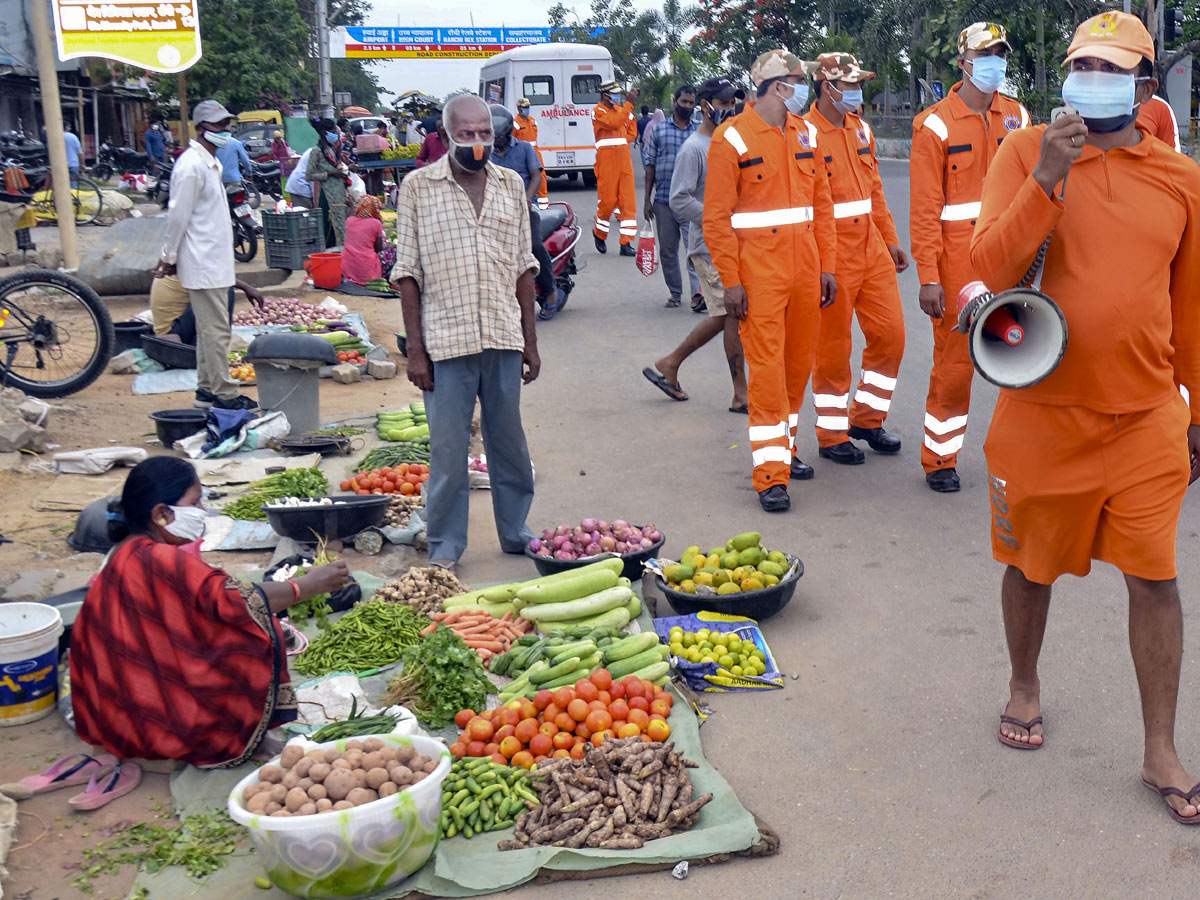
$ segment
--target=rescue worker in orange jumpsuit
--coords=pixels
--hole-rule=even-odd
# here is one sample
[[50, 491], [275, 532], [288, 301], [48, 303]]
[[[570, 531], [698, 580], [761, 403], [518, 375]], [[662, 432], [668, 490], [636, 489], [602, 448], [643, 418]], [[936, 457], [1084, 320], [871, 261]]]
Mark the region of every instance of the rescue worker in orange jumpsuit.
[[[993, 556], [1007, 566], [1000, 595], [1011, 666], [1010, 696], [997, 733], [1000, 743], [1023, 750], [1045, 747], [1038, 666], [1054, 581], [1062, 574], [1086, 575], [1093, 559], [1109, 562], [1122, 572], [1128, 592], [1129, 641], [1142, 705], [1144, 749], [1140, 778], [1179, 823], [1200, 825], [1200, 787], [1178, 757], [1174, 736], [1181, 667], [1183, 619], [1176, 579], [1176, 534], [1184, 494], [1200, 473], [1200, 173], [1193, 161], [1153, 137], [1137, 115], [1155, 89], [1153, 42], [1140, 18], [1110, 11], [1081, 23], [1069, 48], [1062, 96], [1073, 113], [1008, 137], [989, 170], [970, 258], [988, 287], [1001, 292], [1020, 283], [1049, 234], [1040, 289], [1059, 304], [1071, 336], [1060, 363], [1042, 382], [1019, 390], [1001, 389], [985, 446], [989, 475]], [[1132, 736], [1109, 727], [1103, 728], [1108, 741], [1123, 742]]]
[[633, 257], [637, 253], [632, 245], [637, 233], [637, 214], [634, 175], [630, 145], [638, 134], [632, 105], [638, 98], [637, 88], [631, 88], [623, 100], [617, 82], [609, 81], [600, 86], [601, 102], [594, 108], [592, 119], [596, 151], [595, 173], [598, 197], [598, 205], [593, 234], [596, 248], [600, 253], [606, 253], [610, 219], [615, 211], [619, 222], [620, 255]]
[[741, 321], [740, 332], [748, 373], [749, 439], [753, 466], [752, 481], [763, 509], [769, 512], [789, 510], [788, 480], [812, 478], [812, 468], [794, 457], [796, 425], [814, 358], [822, 309], [836, 299], [837, 236], [829, 184], [821, 161], [817, 127], [799, 116], [808, 97], [806, 78], [809, 64], [778, 48], [761, 55], [752, 66], [751, 78], [757, 89], [757, 103], [716, 128], [709, 148], [702, 230], [725, 291], [726, 312]]
[[[839, 302], [823, 310], [812, 383], [820, 457], [853, 466], [864, 462], [864, 452], [848, 439], [862, 439], [877, 453], [896, 454], [902, 441], [882, 428], [891, 403], [905, 342], [903, 314], [896, 274], [908, 268], [909, 260], [901, 246], [884, 196], [871, 126], [854, 112], [862, 105], [861, 84], [875, 77], [875, 73], [861, 69], [855, 57], [845, 52], [820, 54], [813, 77], [818, 100], [804, 117], [818, 129], [821, 152], [831, 190], [837, 230]], [[851, 403], [852, 319], [856, 314], [865, 339], [860, 378]]]
[[1146, 101], [1141, 103], [1138, 112], [1138, 120], [1140, 124], [1145, 125], [1149, 132], [1177, 151], [1181, 151], [1181, 147], [1178, 124], [1173, 109], [1167, 101], [1158, 95], [1153, 95]]
[[[538, 127], [536, 120], [530, 113], [531, 107], [531, 102], [528, 98], [522, 97], [517, 101], [517, 113], [514, 117], [514, 129], [513, 136], [517, 139], [527, 142], [537, 149]], [[542, 164], [540, 185], [536, 195], [538, 208], [544, 210], [548, 208], [548, 193], [545, 169], [545, 159], [538, 149], [539, 160]]]
[[960, 490], [956, 458], [965, 440], [973, 372], [966, 337], [955, 330], [958, 293], [965, 284], [978, 279], [968, 253], [987, 170], [1006, 134], [1029, 125], [1029, 115], [1018, 101], [997, 92], [1005, 76], [1009, 46], [1003, 26], [979, 21], [964, 29], [958, 36], [958, 65], [965, 75], [946, 98], [914, 117], [910, 167], [910, 240], [920, 282], [920, 307], [932, 319], [934, 350], [926, 407], [922, 463], [929, 487], [940, 493]]

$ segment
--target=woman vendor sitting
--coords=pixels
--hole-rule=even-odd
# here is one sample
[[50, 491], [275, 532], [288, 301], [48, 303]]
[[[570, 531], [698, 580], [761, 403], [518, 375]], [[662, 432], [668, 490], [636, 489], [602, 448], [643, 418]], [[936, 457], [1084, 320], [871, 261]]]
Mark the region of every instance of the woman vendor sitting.
[[284, 640], [273, 614], [314, 595], [339, 589], [349, 577], [345, 562], [335, 562], [288, 582], [249, 585], [208, 564], [183, 548], [204, 536], [206, 518], [197, 473], [189, 461], [163, 456], [145, 460], [130, 470], [120, 500], [109, 505], [109, 538], [117, 543], [90, 589], [73, 628], [70, 657], [73, 708], [79, 737], [122, 758], [173, 759], [204, 766], [234, 766], [250, 758], [271, 727], [296, 719], [296, 704], [287, 669]]

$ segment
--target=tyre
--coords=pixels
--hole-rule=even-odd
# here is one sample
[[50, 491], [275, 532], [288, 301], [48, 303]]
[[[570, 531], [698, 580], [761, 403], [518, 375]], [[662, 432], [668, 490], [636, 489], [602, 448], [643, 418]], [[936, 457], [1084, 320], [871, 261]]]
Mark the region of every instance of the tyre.
[[579, 178], [579, 171], [571, 171], [566, 174], [566, 176], [569, 182], [576, 182]]
[[261, 192], [255, 183], [251, 180], [245, 180], [242, 182], [246, 195], [246, 200], [252, 209], [257, 209], [260, 207], [262, 200]]
[[58, 398], [77, 392], [91, 384], [103, 371], [111, 357], [115, 342], [113, 325], [107, 309], [96, 292], [79, 280], [60, 273], [41, 269], [29, 269], [0, 280], [0, 307], [9, 310], [0, 331], [0, 379], [31, 396], [42, 398]]
[[257, 253], [258, 245], [258, 239], [253, 229], [245, 225], [236, 219], [233, 223], [234, 241], [234, 251], [235, 259], [240, 262], [248, 262], [254, 259]]
[[99, 163], [91, 168], [90, 173], [92, 177], [101, 181], [107, 181], [112, 177], [113, 171], [112, 167], [105, 163]]
[[94, 222], [99, 216], [103, 208], [103, 198], [100, 188], [88, 178], [78, 178], [77, 187], [72, 191], [75, 211], [75, 220], [77, 224], [88, 224]]
[[582, 174], [583, 185], [588, 188], [595, 188], [596, 184], [596, 177], [594, 171], [590, 170], [585, 170]]

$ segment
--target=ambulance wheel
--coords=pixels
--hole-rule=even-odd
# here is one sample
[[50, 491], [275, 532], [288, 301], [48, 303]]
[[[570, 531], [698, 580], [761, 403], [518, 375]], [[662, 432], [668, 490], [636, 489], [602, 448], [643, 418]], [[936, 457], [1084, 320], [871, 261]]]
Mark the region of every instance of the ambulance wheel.
[[596, 177], [593, 171], [589, 170], [582, 173], [583, 185], [588, 188], [595, 188], [596, 184]]
[[566, 174], [566, 177], [569, 182], [574, 182], [578, 180], [579, 174], [577, 171], [571, 171]]

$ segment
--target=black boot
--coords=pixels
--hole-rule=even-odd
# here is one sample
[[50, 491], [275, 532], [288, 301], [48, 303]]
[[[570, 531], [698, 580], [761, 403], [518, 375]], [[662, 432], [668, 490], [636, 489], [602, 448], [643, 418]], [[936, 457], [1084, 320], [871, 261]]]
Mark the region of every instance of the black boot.
[[926, 473], [926, 480], [929, 487], [935, 492], [944, 493], [956, 492], [960, 490], [961, 484], [955, 468], [945, 468]]
[[819, 456], [842, 465], [861, 465], [865, 460], [865, 454], [848, 440], [840, 444], [819, 448]]
[[759, 492], [760, 503], [764, 511], [771, 512], [787, 511], [790, 507], [790, 500], [786, 488], [782, 485], [774, 485], [764, 490]]
[[790, 465], [790, 480], [809, 480], [813, 478], [815, 473], [813, 467], [805, 463], [796, 457], [793, 457]]
[[606, 254], [607, 250], [607, 242], [594, 234], [593, 236], [596, 249], [600, 254]]
[[620, 256], [625, 257], [636, 257], [636, 251], [631, 244], [622, 244], [620, 247]]
[[862, 428], [855, 426], [851, 426], [848, 431], [849, 438], [860, 440], [865, 440], [870, 448], [880, 454], [894, 454], [899, 452], [901, 448], [901, 440], [887, 432], [883, 427], [869, 428]]

